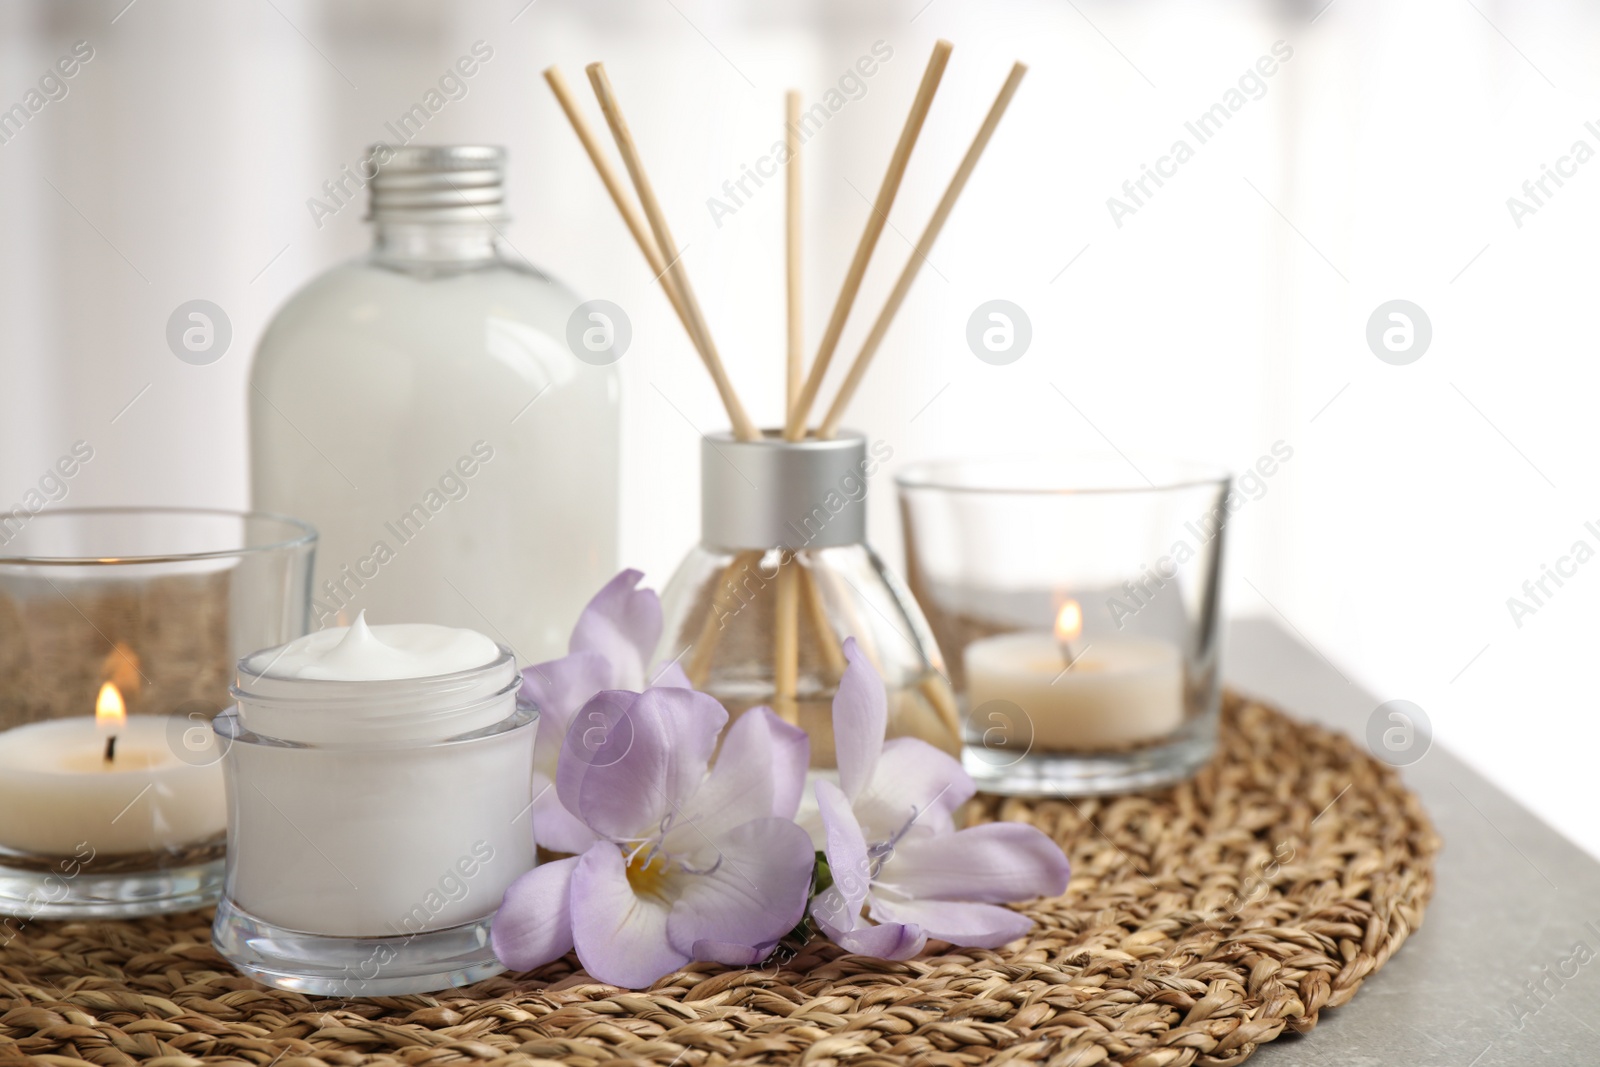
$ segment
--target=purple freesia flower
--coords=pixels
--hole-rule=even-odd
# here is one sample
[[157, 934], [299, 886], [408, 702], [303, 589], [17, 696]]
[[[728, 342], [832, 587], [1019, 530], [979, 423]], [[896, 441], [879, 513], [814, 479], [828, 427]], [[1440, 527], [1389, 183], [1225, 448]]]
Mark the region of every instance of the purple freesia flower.
[[695, 959], [743, 966], [763, 959], [804, 914], [814, 856], [809, 836], [794, 822], [810, 754], [805, 734], [764, 708], [749, 709], [728, 729], [715, 765], [707, 768], [729, 715], [715, 699], [689, 689], [656, 687], [640, 694], [606, 689], [583, 705], [578, 720], [589, 725], [566, 733], [554, 779], [561, 804], [593, 841], [580, 855], [540, 865], [512, 883], [492, 924], [491, 940], [497, 956], [512, 969], [527, 970], [558, 958], [575, 947], [585, 970], [604, 982], [640, 988]]
[[884, 739], [888, 710], [883, 683], [851, 638], [844, 643], [848, 665], [833, 702], [833, 720], [840, 784], [818, 779], [815, 785], [822, 839], [834, 885], [812, 901], [811, 916], [833, 941], [853, 953], [900, 960], [916, 955], [930, 938], [965, 946], [998, 947], [1026, 933], [1033, 921], [998, 904], [1063, 893], [1070, 875], [1067, 859], [1055, 842], [1034, 827], [1004, 821], [955, 831], [952, 813], [976, 792], [973, 782], [956, 760], [917, 738]]
[[[689, 681], [675, 662], [663, 668], [655, 679], [647, 679], [647, 667], [663, 628], [660, 602], [654, 590], [636, 588], [643, 574], [632, 569], [622, 571], [596, 594], [581, 613], [569, 641], [569, 655], [524, 669], [522, 694], [537, 705], [541, 715], [535, 731], [532, 819], [535, 842], [559, 853], [582, 853], [597, 837], [563, 805], [555, 787], [558, 758], [579, 709], [604, 690], [643, 690], [648, 682], [688, 689]], [[587, 722], [584, 732], [593, 740], [599, 722]]]

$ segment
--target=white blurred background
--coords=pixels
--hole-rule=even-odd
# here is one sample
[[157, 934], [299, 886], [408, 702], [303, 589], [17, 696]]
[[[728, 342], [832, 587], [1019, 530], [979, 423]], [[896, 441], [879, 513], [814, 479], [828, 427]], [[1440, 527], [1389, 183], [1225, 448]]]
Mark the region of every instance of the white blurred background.
[[[935, 1], [735, 4], [728, 0], [475, 0], [12, 2], [0, 7], [0, 109], [20, 100], [80, 40], [94, 56], [0, 151], [0, 500], [9, 508], [79, 438], [96, 456], [70, 484], [69, 504], [247, 505], [245, 387], [253, 345], [276, 306], [314, 275], [369, 244], [362, 203], [316, 225], [306, 203], [479, 40], [494, 50], [461, 98], [433, 117], [421, 141], [507, 144], [516, 251], [632, 315], [635, 345], [624, 361], [623, 557], [661, 584], [697, 534], [697, 431], [724, 425], [712, 388], [538, 75], [556, 62], [579, 87], [585, 62], [606, 60], [737, 385], [760, 421], [775, 422], [782, 388], [782, 191], [774, 182], [719, 227], [704, 203], [779, 137], [783, 89], [795, 85], [814, 101], [879, 40], [894, 55], [806, 147], [808, 338], [818, 337], [929, 50], [940, 35], [958, 46], [840, 353], [851, 356], [1014, 57], [1032, 68], [847, 420], [893, 446], [889, 474], [914, 458], [1055, 448], [1178, 454], [1244, 468], [1281, 439], [1295, 454], [1231, 524], [1227, 611], [1277, 618], [1375, 697], [1420, 703], [1443, 742], [1598, 856], [1600, 828], [1590, 766], [1600, 748], [1596, 687], [1600, 562], [1582, 567], [1517, 626], [1506, 602], [1581, 539], [1600, 549], [1600, 495], [1593, 483], [1596, 257], [1600, 160], [1577, 164], [1518, 220], [1506, 203], [1582, 142], [1600, 151], [1600, 10], [1566, 0], [1531, 6], [1500, 0], [1313, 0], [1307, 3]], [[1106, 204], [1230, 90], [1278, 42], [1292, 53], [1249, 101], [1120, 227]], [[168, 314], [195, 297], [221, 304], [234, 324], [231, 350], [208, 367], [180, 363], [163, 341]], [[964, 343], [968, 315], [993, 297], [1020, 304], [1032, 320], [1032, 349], [1009, 367], [981, 363]], [[1433, 325], [1429, 350], [1405, 367], [1381, 362], [1365, 342], [1369, 315], [1393, 298], [1419, 304]], [[900, 556], [891, 480], [874, 488], [873, 539], [892, 560]]]

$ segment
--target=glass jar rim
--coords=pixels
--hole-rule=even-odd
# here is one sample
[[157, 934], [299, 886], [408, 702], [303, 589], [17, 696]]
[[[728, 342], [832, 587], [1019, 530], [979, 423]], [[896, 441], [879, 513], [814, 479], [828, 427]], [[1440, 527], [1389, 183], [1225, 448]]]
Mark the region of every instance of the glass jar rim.
[[484, 720], [506, 699], [537, 708], [519, 693], [525, 681], [517, 670], [513, 652], [499, 645], [497, 656], [487, 663], [455, 672], [411, 678], [360, 680], [285, 677], [269, 673], [274, 649], [262, 650], [240, 661], [234, 685], [230, 688], [241, 725], [257, 736], [287, 743], [339, 747], [368, 747], [392, 742], [405, 745], [430, 743], [474, 731], [499, 719]]
[[212, 730], [229, 746], [236, 743], [276, 748], [358, 752], [398, 751], [469, 744], [506, 733], [537, 726], [541, 710], [532, 702], [519, 696], [513, 700], [510, 713], [493, 723], [438, 738], [415, 738], [345, 741], [287, 739], [271, 735], [246, 724], [238, 703], [224, 708], [211, 721]]
[[[106, 518], [165, 517], [188, 518], [218, 518], [278, 524], [285, 529], [285, 536], [254, 542], [247, 536], [236, 539], [245, 542], [231, 547], [189, 552], [102, 556], [15, 554], [0, 548], [0, 566], [110, 566], [170, 563], [232, 558], [271, 553], [313, 544], [318, 536], [314, 527], [300, 519], [267, 512], [204, 508], [126, 506], [51, 508], [28, 514], [27, 529], [37, 532], [37, 524], [54, 524], [63, 520], [102, 517]], [[10, 513], [0, 512], [0, 519]]]
[[[930, 490], [944, 493], [1007, 496], [1063, 496], [1159, 493], [1206, 487], [1226, 490], [1232, 480], [1232, 473], [1219, 465], [1160, 456], [1116, 454], [1017, 454], [989, 457], [919, 461], [900, 470], [894, 477], [899, 490]], [[1128, 471], [1126, 478], [1088, 478], [1091, 466]], [[1038, 475], [1048, 472], [1049, 477], [995, 477], [997, 471]]]

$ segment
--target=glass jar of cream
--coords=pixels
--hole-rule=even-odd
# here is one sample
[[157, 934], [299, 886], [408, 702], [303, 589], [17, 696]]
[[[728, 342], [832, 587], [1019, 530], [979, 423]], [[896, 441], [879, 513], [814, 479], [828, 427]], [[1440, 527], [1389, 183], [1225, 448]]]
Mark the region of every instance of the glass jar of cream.
[[501, 970], [488, 943], [489, 922], [508, 884], [534, 865], [529, 819], [535, 709], [517, 698], [521, 681], [512, 653], [476, 631], [421, 624], [368, 626], [363, 614], [349, 627], [326, 629], [240, 661], [232, 706], [213, 724], [224, 755], [229, 805], [229, 845], [225, 886], [213, 929], [213, 943], [235, 966], [265, 984], [317, 994], [373, 996], [429, 991], [472, 982]]

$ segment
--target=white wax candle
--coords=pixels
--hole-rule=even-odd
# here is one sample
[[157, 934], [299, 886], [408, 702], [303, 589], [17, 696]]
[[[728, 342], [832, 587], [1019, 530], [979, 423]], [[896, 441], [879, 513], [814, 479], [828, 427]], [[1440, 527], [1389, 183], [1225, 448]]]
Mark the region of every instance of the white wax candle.
[[226, 827], [226, 804], [223, 779], [210, 729], [195, 729], [193, 721], [158, 715], [135, 715], [111, 731], [117, 738], [114, 761], [104, 760], [106, 730], [97, 728], [93, 715], [26, 724], [0, 733], [0, 847], [37, 855], [68, 856], [85, 841], [99, 854], [130, 854], [172, 849], [220, 837]]
[[[964, 653], [969, 708], [976, 712], [987, 701], [1004, 700], [1020, 706], [1030, 721], [1034, 752], [1075, 752], [1115, 748], [1157, 739], [1176, 729], [1183, 720], [1183, 670], [1178, 648], [1171, 644], [1151, 639], [1099, 637], [1084, 645], [1068, 669], [1058, 637], [1047, 632], [1019, 632], [976, 641]], [[1004, 743], [1019, 744], [1028, 741], [1027, 728], [1010, 730]]]
[[[238, 908], [268, 923], [307, 933], [334, 936], [396, 937], [459, 925], [492, 914], [509, 883], [534, 865], [529, 821], [532, 726], [496, 733], [491, 728], [515, 716], [518, 678], [514, 661], [486, 636], [469, 631], [429, 625], [369, 625], [360, 616], [351, 627], [326, 630], [251, 657], [240, 674], [238, 718], [248, 732], [233, 742], [227, 758], [232, 819], [227, 896]], [[486, 736], [452, 740], [481, 730]]]

